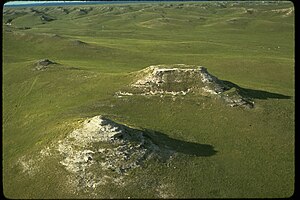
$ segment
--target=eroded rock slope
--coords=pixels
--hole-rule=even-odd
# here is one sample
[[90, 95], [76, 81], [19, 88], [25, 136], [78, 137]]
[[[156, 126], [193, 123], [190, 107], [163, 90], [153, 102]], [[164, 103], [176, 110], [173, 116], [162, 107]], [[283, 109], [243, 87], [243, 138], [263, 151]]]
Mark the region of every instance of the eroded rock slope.
[[179, 64], [170, 66], [164, 65], [151, 66], [138, 72], [136, 81], [127, 88], [126, 91], [120, 91], [115, 94], [119, 97], [137, 95], [159, 95], [162, 97], [165, 95], [174, 95], [172, 96], [180, 95], [184, 96], [190, 93], [221, 98], [225, 103], [233, 107], [238, 106], [252, 108], [254, 105], [253, 101], [240, 93], [240, 89], [219, 79], [208, 72], [207, 68], [199, 66], [199, 67], [181, 64]]
[[122, 187], [127, 184], [125, 177], [132, 169], [142, 166], [150, 159], [154, 159], [163, 162], [167, 162], [177, 153], [169, 147], [165, 146], [161, 147], [154, 143], [149, 135], [144, 131], [132, 128], [122, 124], [117, 123], [100, 115], [85, 120], [82, 124], [80, 128], [76, 129], [64, 138], [51, 146], [41, 150], [40, 154], [34, 157], [24, 157], [20, 158], [18, 163], [22, 167], [22, 171], [31, 176], [39, 172], [39, 166], [47, 156], [51, 156], [55, 155], [59, 160], [60, 165], [64, 167], [69, 173], [67, 184], [78, 190], [82, 190], [94, 189], [100, 186], [108, 183], [112, 183]]

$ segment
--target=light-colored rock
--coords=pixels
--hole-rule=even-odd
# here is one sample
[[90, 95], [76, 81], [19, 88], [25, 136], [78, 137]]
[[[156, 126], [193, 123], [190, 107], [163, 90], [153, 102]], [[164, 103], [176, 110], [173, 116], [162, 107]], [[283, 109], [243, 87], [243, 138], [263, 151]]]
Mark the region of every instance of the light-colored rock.
[[[147, 137], [145, 137], [143, 132], [112, 121], [102, 116], [96, 116], [84, 121], [81, 128], [76, 129], [69, 134], [65, 139], [60, 141], [57, 149], [62, 157], [61, 163], [69, 172], [75, 176], [80, 188], [96, 188], [97, 186], [109, 181], [118, 185], [124, 185], [121, 181], [122, 177], [130, 170], [140, 166], [147, 160], [156, 156], [160, 157], [162, 155], [167, 157], [173, 154], [173, 152], [169, 150], [160, 148], [156, 145]], [[117, 177], [110, 177], [110, 181], [106, 177], [104, 182], [102, 177], [100, 177], [91, 169], [96, 167], [99, 170], [104, 172], [107, 171], [120, 175]], [[102, 143], [105, 147], [96, 148], [98, 145], [102, 146]]]
[[[146, 96], [157, 96], [162, 97], [167, 96], [172, 96], [172, 100], [175, 101], [177, 96], [183, 96], [187, 95], [191, 93], [219, 98], [223, 99], [225, 103], [232, 107], [238, 106], [253, 107], [253, 103], [240, 95], [238, 90], [232, 91], [230, 96], [227, 94], [222, 94], [232, 88], [232, 86], [226, 84], [221, 80], [214, 76], [208, 72], [207, 68], [200, 66], [194, 66], [182, 64], [177, 64], [175, 65], [161, 65], [151, 66], [144, 69], [138, 72], [137, 75], [138, 79], [131, 84], [131, 89], [128, 90], [134, 90], [134, 93], [124, 92], [120, 91], [116, 93], [118, 97], [127, 96], [139, 95]], [[232, 99], [240, 99], [237, 103]]]

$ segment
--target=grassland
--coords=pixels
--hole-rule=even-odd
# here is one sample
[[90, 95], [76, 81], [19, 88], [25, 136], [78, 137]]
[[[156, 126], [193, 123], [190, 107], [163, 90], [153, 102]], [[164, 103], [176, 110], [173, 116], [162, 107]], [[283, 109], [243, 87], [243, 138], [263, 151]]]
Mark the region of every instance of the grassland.
[[[192, 197], [197, 198], [220, 197], [288, 197], [294, 193], [294, 115], [295, 111], [294, 74], [294, 12], [290, 12], [294, 5], [290, 2], [268, 3], [230, 2], [226, 3], [204, 2], [193, 2], [161, 3], [145, 4], [45, 7], [4, 8], [3, 13], [3, 133], [2, 137], [3, 159], [3, 187], [5, 196], [11, 198], [73, 198], [84, 197], [127, 198]], [[157, 139], [172, 138], [175, 144], [182, 144], [185, 150], [179, 151], [178, 156], [168, 166], [160, 162], [152, 161], [142, 168], [132, 171], [127, 178], [128, 184], [124, 187], [109, 184], [92, 191], [75, 191], [67, 185], [68, 173], [59, 163], [56, 156], [37, 163], [39, 170], [34, 176], [23, 173], [17, 161], [24, 156], [29, 157], [36, 154], [44, 147], [57, 142], [77, 127], [79, 121], [99, 114], [132, 126], [161, 133]], [[156, 97], [148, 98], [137, 96], [130, 98], [116, 98], [114, 94], [133, 80], [134, 72], [155, 64], [174, 64], [177, 63], [204, 66], [218, 78], [232, 82], [255, 92], [264, 91], [264, 95], [256, 98], [254, 109], [231, 108], [209, 98], [191, 96], [177, 99]], [[184, 142], [212, 145], [217, 153], [210, 156], [196, 156]], [[42, 71], [33, 70], [35, 63], [44, 57], [56, 62], [61, 66]], [[277, 98], [272, 93], [284, 95], [289, 98]], [[42, 20], [41, 16], [46, 16], [48, 20]]]

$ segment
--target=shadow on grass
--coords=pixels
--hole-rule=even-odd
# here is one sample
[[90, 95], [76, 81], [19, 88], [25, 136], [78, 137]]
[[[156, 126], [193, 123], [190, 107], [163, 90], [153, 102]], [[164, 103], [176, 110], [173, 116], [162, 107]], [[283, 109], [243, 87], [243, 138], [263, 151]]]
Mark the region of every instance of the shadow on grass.
[[161, 147], [168, 147], [176, 152], [188, 155], [201, 157], [206, 157], [215, 155], [217, 152], [212, 145], [206, 144], [202, 144], [193, 142], [189, 142], [172, 138], [165, 134], [157, 131], [149, 130], [143, 130], [148, 134], [145, 134], [145, 136], [150, 138], [155, 144]]
[[[101, 125], [109, 125], [113, 127], [121, 127], [124, 129], [123, 133], [127, 133], [122, 135], [122, 132], [116, 135], [114, 137], [118, 139], [127, 140], [132, 142], [134, 141], [139, 143], [142, 141], [144, 147], [148, 146], [147, 141], [151, 140], [150, 141], [156, 145], [162, 150], [169, 150], [180, 153], [193, 156], [214, 156], [217, 152], [212, 145], [185, 141], [169, 137], [167, 134], [149, 129], [141, 128], [134, 128], [114, 121], [106, 117], [102, 117]], [[142, 133], [144, 139], [141, 139], [141, 137], [136, 137]], [[168, 153], [163, 157], [167, 156], [168, 157], [172, 155], [172, 153]]]
[[[142, 141], [144, 147], [148, 147], [149, 143], [146, 141], [150, 141], [161, 148], [162, 152], [155, 152], [162, 155], [160, 157], [167, 159], [175, 152], [193, 156], [214, 156], [217, 152], [212, 145], [206, 144], [201, 144], [193, 142], [189, 142], [172, 138], [167, 135], [167, 134], [160, 132], [142, 128], [143, 129], [138, 129], [127, 126], [114, 121], [109, 119], [105, 117], [102, 120], [101, 125], [109, 125], [113, 127], [121, 127], [125, 130], [113, 136], [118, 139], [127, 140], [132, 142], [136, 142], [140, 143]], [[139, 133], [142, 133], [144, 139], [137, 137]], [[171, 150], [171, 152], [165, 151], [166, 150]]]
[[271, 99], [289, 99], [292, 97], [290, 96], [289, 96], [281, 94], [268, 92], [266, 91], [258, 90], [243, 88], [229, 81], [222, 80], [222, 82], [230, 88], [232, 88], [234, 87], [240, 91], [240, 95], [241, 95], [244, 97], [254, 99], [264, 99], [262, 100]]

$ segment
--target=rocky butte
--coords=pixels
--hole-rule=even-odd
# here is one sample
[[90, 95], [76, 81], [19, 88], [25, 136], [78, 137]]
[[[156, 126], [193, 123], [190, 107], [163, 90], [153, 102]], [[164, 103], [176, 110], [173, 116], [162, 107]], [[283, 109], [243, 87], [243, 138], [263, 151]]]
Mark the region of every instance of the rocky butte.
[[175, 65], [159, 65], [147, 67], [147, 68], [138, 72], [136, 76], [137, 80], [131, 84], [127, 91], [120, 91], [115, 94], [119, 97], [137, 95], [143, 95], [148, 96], [159, 95], [162, 97], [166, 95], [171, 95], [175, 96], [179, 95], [184, 96], [191, 93], [219, 98], [225, 102], [228, 105], [232, 107], [241, 106], [239, 107], [254, 108], [254, 102], [246, 96], [241, 94], [240, 88], [237, 88], [228, 83], [228, 81], [223, 81], [208, 72], [207, 68], [200, 66], [195, 66], [180, 64]]

